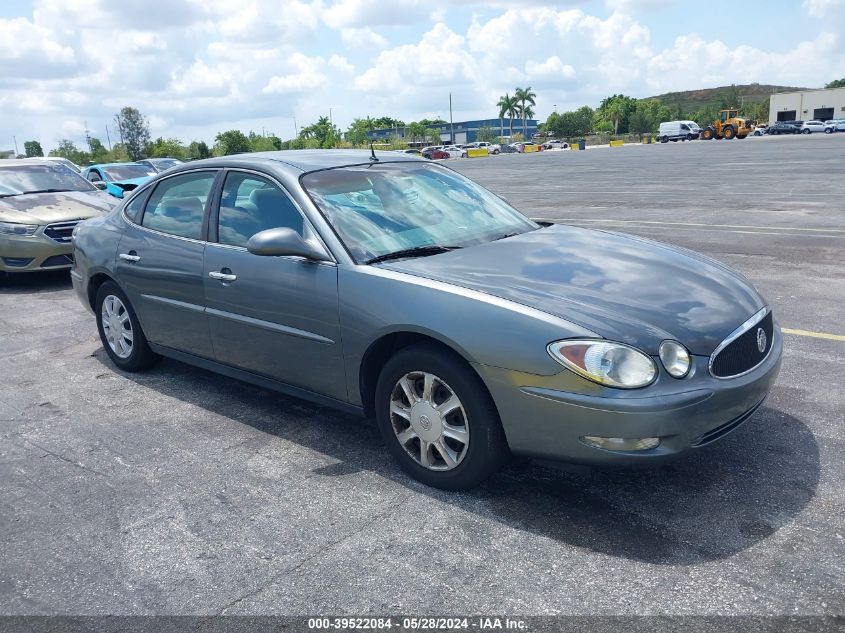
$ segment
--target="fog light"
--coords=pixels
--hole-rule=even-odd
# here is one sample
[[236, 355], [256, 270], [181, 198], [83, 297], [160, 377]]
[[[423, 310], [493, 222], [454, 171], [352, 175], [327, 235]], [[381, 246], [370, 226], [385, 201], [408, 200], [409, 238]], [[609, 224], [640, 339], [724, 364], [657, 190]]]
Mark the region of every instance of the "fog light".
[[580, 439], [587, 444], [595, 447], [613, 451], [642, 451], [652, 449], [659, 445], [660, 439], [655, 437], [647, 438], [626, 438], [608, 437], [584, 436]]

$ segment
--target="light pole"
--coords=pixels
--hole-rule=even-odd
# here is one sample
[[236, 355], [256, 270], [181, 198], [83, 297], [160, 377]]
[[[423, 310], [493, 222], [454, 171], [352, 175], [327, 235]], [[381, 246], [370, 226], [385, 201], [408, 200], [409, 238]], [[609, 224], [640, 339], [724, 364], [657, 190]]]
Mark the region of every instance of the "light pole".
[[452, 96], [450, 91], [449, 96], [449, 101], [450, 123], [450, 145], [454, 145], [455, 142], [453, 126], [452, 100]]

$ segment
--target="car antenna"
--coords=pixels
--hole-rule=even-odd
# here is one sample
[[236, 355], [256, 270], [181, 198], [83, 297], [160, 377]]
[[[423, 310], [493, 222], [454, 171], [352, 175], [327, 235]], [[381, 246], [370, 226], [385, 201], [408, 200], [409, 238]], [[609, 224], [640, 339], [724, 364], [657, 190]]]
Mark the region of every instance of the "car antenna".
[[370, 146], [371, 151], [371, 155], [370, 160], [373, 161], [378, 162], [379, 160], [375, 153], [374, 148], [374, 144], [373, 146], [374, 141], [371, 141]]

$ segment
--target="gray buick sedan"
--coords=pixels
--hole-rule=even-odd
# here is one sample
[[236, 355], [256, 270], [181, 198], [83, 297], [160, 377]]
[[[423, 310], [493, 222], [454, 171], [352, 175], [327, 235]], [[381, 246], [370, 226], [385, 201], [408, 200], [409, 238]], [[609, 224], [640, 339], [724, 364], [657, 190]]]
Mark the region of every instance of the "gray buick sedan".
[[105, 351], [121, 371], [141, 371], [162, 355], [258, 385], [376, 419], [388, 449], [407, 473], [427, 484], [448, 490], [475, 486], [513, 455], [595, 464], [656, 462], [713, 443], [746, 421], [764, 400], [778, 374], [783, 341], [768, 304], [744, 277], [727, 266], [684, 249], [617, 233], [533, 222], [492, 193], [444, 166], [394, 153], [318, 150], [236, 155], [180, 165], [140, 186], [108, 216], [85, 221], [75, 229], [73, 283], [83, 303], [93, 311]]

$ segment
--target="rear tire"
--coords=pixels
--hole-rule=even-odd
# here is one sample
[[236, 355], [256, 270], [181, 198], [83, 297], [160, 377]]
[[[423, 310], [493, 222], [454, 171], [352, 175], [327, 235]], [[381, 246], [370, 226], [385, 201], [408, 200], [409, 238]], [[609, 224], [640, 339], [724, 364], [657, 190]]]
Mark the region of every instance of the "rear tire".
[[[475, 487], [503, 466], [510, 454], [496, 407], [482, 380], [463, 360], [433, 346], [415, 345], [401, 350], [388, 360], [379, 377], [375, 393], [376, 420], [387, 448], [403, 470], [412, 477], [430, 486], [446, 490], [462, 490]], [[439, 406], [446, 410], [447, 401], [452, 403], [449, 412], [440, 414]]]
[[134, 373], [142, 371], [153, 365], [160, 358], [150, 348], [141, 327], [136, 314], [124, 292], [113, 282], [109, 281], [102, 284], [98, 289], [95, 301], [95, 311], [98, 329], [103, 347], [114, 364], [123, 371]]
[[833, 129], [831, 128], [826, 128], [825, 131], [826, 134], [831, 134], [833, 131]]
[[715, 130], [712, 126], [708, 126], [708, 127], [702, 130], [701, 135], [702, 140], [712, 140], [715, 136]]

